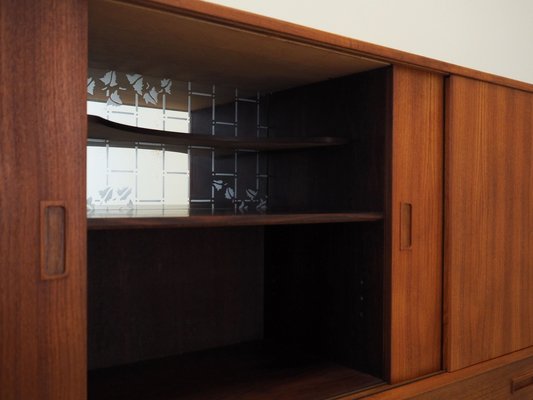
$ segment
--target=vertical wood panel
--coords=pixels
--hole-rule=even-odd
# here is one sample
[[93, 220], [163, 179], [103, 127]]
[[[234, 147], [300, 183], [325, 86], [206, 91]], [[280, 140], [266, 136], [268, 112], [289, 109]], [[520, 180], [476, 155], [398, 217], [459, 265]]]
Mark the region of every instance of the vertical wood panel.
[[533, 345], [533, 162], [533, 95], [528, 93], [478, 81], [453, 76], [448, 79], [447, 90], [445, 238], [446, 298], [445, 304], [446, 364], [448, 370], [455, 370]]
[[[392, 191], [387, 209], [391, 226], [390, 261], [390, 316], [390, 382], [395, 383], [441, 370], [442, 249], [443, 97], [443, 77], [432, 73], [396, 66], [393, 73], [392, 136]], [[408, 225], [405, 220], [403, 226], [409, 228], [409, 246], [402, 246], [401, 229], [402, 202], [410, 204], [411, 214]]]
[[[86, 24], [87, 5], [85, 0], [2, 0], [0, 4], [0, 82], [2, 93], [0, 97], [0, 384], [0, 399], [5, 400], [84, 400], [86, 384], [86, 334], [85, 265], [86, 261], [85, 182], [85, 144], [86, 140], [85, 95], [87, 55]], [[67, 227], [65, 261], [70, 274], [66, 279], [41, 281], [40, 263], [40, 201], [59, 200], [63, 202], [70, 218]]]

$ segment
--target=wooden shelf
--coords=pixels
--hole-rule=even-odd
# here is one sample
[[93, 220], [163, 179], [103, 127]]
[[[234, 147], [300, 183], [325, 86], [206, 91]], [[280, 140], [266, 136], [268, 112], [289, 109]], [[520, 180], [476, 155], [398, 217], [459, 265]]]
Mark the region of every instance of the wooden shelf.
[[152, 210], [140, 212], [133, 210], [128, 214], [118, 211], [100, 212], [88, 215], [88, 230], [138, 229], [165, 228], [214, 227], [241, 226], [280, 225], [360, 222], [378, 221], [383, 219], [383, 214], [375, 212], [344, 212], [322, 213], [289, 213], [237, 214], [232, 210], [217, 210], [213, 212], [209, 209], [185, 209], [181, 210]]
[[138, 142], [177, 145], [192, 145], [219, 148], [264, 151], [274, 151], [304, 149], [337, 146], [346, 144], [348, 140], [336, 137], [313, 137], [305, 138], [301, 137], [281, 138], [252, 138], [230, 137], [219, 137], [203, 134], [169, 132], [130, 126], [113, 122], [97, 116], [88, 115], [88, 138], [93, 139], [104, 139], [119, 142]]
[[89, 371], [89, 399], [109, 400], [121, 400], [151, 399], [155, 400], [246, 399], [263, 400], [272, 399], [309, 400], [329, 398], [383, 384], [380, 379], [347, 367], [313, 357], [298, 354], [288, 355], [262, 349], [261, 343], [251, 343], [206, 351], [99, 370]]

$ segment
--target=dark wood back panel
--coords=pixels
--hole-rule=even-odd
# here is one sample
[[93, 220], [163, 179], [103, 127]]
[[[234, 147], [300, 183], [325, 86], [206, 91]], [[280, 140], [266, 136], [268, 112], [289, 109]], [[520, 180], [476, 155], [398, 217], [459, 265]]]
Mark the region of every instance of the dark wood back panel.
[[315, 225], [277, 227], [267, 227], [265, 233], [265, 338], [288, 352], [300, 351], [315, 354], [377, 376], [382, 376], [383, 372], [383, 305], [382, 301], [383, 271], [383, 222], [378, 222], [368, 223]]
[[98, 231], [89, 233], [89, 364], [91, 368], [103, 367], [233, 344], [263, 338], [263, 235], [261, 226], [241, 228], [222, 228], [133, 231]]
[[349, 144], [334, 148], [275, 154], [269, 157], [269, 205], [272, 210], [281, 209], [382, 211], [384, 207], [384, 189], [385, 181], [384, 152], [388, 113], [387, 100], [389, 96], [390, 70], [386, 68], [274, 93], [270, 98], [269, 111], [269, 135], [273, 137], [294, 136], [336, 136], [350, 139]]

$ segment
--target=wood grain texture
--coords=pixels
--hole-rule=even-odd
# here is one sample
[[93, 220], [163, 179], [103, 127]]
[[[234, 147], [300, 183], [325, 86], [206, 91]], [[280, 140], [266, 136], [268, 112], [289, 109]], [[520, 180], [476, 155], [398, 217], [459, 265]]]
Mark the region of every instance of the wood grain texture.
[[165, 11], [230, 27], [236, 29], [254, 32], [274, 38], [289, 40], [369, 58], [375, 60], [397, 64], [401, 64], [445, 74], [451, 74], [478, 79], [521, 90], [533, 92], [533, 85], [515, 80], [463, 67], [437, 60], [341, 36], [251, 13], [202, 1], [192, 0], [118, 0], [124, 3], [132, 4], [132, 3]]
[[[5, 400], [82, 400], [86, 398], [85, 244], [86, 240], [85, 212], [85, 160], [86, 130], [85, 105], [87, 56], [86, 19], [87, 8], [85, 0], [5, 0], [0, 3], [0, 79], [2, 90], [0, 98], [0, 367], [0, 399]], [[70, 217], [67, 229], [65, 258], [69, 273], [68, 279], [40, 281], [40, 204], [42, 200], [63, 201]]]
[[446, 271], [445, 332], [446, 337], [445, 354], [447, 370], [452, 371], [533, 345], [533, 164], [531, 160], [533, 152], [533, 95], [520, 91], [459, 77], [452, 77], [448, 79], [447, 90], [445, 205], [445, 267]]
[[269, 136], [274, 137], [318, 135], [325, 131], [333, 131], [348, 141], [347, 145], [320, 149], [286, 153], [270, 153], [268, 161], [269, 184], [268, 204], [270, 208], [283, 210], [289, 208], [322, 211], [367, 211], [382, 212], [384, 208], [384, 189], [385, 183], [384, 150], [388, 127], [386, 122], [390, 112], [387, 105], [390, 94], [390, 67], [375, 70], [295, 88], [272, 94], [269, 100], [268, 115]]
[[[443, 132], [443, 76], [404, 67], [394, 67], [393, 74], [392, 125], [392, 190], [386, 212], [386, 219], [390, 224], [390, 273], [385, 293], [390, 293], [388, 314], [390, 319], [390, 370], [389, 377], [391, 383], [411, 379], [437, 371], [441, 368], [442, 216]], [[401, 217], [402, 203], [409, 203], [411, 207], [410, 236], [410, 248], [402, 250], [401, 237]]]
[[383, 383], [379, 379], [335, 363], [307, 356], [282, 353], [261, 342], [248, 343], [163, 359], [99, 370], [91, 371], [89, 377], [90, 386], [88, 399], [101, 400], [238, 400], [318, 400], [329, 399], [339, 394]]
[[533, 366], [529, 370], [522, 374], [513, 378], [511, 382], [511, 391], [513, 394], [527, 388], [531, 386], [533, 386]]
[[533, 385], [525, 386], [513, 392], [513, 381], [533, 371], [533, 356], [513, 363], [504, 363], [498, 368], [474, 374], [464, 374], [469, 368], [453, 373], [446, 373], [432, 378], [376, 395], [364, 396], [359, 398], [371, 400], [460, 400], [529, 400], [533, 398]]
[[41, 236], [40, 250], [41, 262], [41, 279], [56, 279], [66, 277], [67, 274], [65, 257], [66, 253], [66, 234], [65, 229], [67, 223], [65, 205], [63, 202], [59, 202], [41, 201], [41, 208], [40, 232]]
[[89, 368], [101, 368], [229, 345], [242, 342], [262, 339], [263, 332], [263, 258], [263, 227], [245, 227], [241, 228], [224, 228], [176, 230], [135, 230], [90, 232], [88, 236], [89, 343]]
[[280, 214], [276, 213], [270, 214], [212, 215], [210, 210], [204, 214], [193, 214], [189, 216], [175, 217], [168, 216], [160, 217], [123, 217], [119, 216], [99, 218], [98, 216], [88, 218], [88, 230], [138, 229], [171, 228], [210, 227], [248, 226], [310, 224], [338, 223], [359, 222], [378, 221], [383, 219], [383, 215], [379, 213], [302, 213]]
[[114, 142], [138, 142], [177, 145], [190, 145], [212, 147], [216, 148], [265, 151], [280, 151], [338, 146], [346, 144], [347, 140], [341, 137], [329, 136], [297, 137], [273, 138], [220, 137], [196, 133], [187, 133], [171, 132], [142, 128], [116, 123], [97, 116], [90, 116], [88, 118], [88, 137], [92, 139], [99, 139], [110, 140]]
[[[485, 386], [496, 388], [500, 396], [503, 392], [507, 397], [499, 397], [506, 400], [515, 399], [509, 395], [512, 390], [512, 382], [528, 374], [528, 371], [533, 371], [533, 346], [501, 357], [453, 372], [442, 372], [426, 378], [395, 385], [385, 385], [338, 398], [338, 400], [353, 400], [357, 399], [374, 400], [396, 400], [419, 399], [419, 396], [425, 396], [429, 393], [436, 394], [443, 390], [443, 394], [448, 390], [455, 390], [453, 386], [461, 387], [463, 391], [458, 395], [460, 399], [471, 399], [485, 399], [478, 394], [490, 395], [490, 391]], [[455, 400], [456, 396], [446, 397], [428, 397], [423, 400]], [[512, 366], [507, 374], [503, 369], [507, 366]], [[522, 400], [530, 400], [531, 397], [517, 397]], [[471, 385], [463, 382], [473, 381], [478, 383]], [[492, 382], [493, 379], [500, 379], [500, 382]], [[501, 379], [502, 375], [505, 380], [503, 385]], [[481, 377], [480, 381], [476, 377]], [[492, 378], [486, 379], [487, 376]]]

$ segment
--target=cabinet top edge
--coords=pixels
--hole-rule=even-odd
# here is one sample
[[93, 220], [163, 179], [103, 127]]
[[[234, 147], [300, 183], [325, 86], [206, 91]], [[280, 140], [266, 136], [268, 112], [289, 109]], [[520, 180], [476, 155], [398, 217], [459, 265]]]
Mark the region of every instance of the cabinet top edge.
[[393, 64], [398, 64], [428, 70], [445, 75], [456, 75], [483, 81], [529, 92], [533, 92], [533, 84], [473, 69], [415, 54], [335, 34], [277, 19], [208, 2], [196, 0], [111, 0], [116, 2], [152, 8], [229, 27], [267, 35], [281, 39], [289, 40], [330, 49]]

